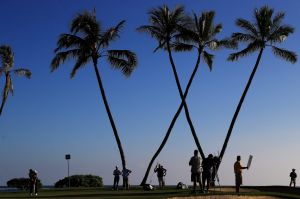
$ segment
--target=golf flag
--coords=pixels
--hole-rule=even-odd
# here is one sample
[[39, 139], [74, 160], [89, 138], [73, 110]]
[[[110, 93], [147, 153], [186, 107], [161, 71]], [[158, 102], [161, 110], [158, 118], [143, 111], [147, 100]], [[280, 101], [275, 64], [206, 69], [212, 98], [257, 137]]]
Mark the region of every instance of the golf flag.
[[250, 168], [253, 157], [252, 155], [249, 155], [249, 157], [247, 165], [248, 169]]

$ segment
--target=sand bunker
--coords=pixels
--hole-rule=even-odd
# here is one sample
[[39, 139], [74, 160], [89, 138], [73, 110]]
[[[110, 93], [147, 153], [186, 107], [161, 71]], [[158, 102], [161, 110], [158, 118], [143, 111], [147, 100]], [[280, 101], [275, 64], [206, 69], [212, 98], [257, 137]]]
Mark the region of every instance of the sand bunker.
[[279, 199], [278, 197], [264, 196], [244, 196], [228, 195], [212, 195], [210, 196], [199, 196], [183, 197], [178, 197], [168, 198], [171, 199]]

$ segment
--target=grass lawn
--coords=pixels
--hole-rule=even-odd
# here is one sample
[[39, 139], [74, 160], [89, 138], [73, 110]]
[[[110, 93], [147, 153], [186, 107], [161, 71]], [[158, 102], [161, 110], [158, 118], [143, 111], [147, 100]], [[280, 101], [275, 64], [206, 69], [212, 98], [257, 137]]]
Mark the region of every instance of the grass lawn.
[[[211, 190], [209, 194], [191, 194], [189, 190], [178, 190], [171, 187], [164, 190], [144, 191], [140, 188], [136, 188], [132, 190], [124, 191], [125, 190], [113, 191], [108, 189], [92, 188], [88, 189], [84, 188], [64, 189], [50, 189], [40, 190], [37, 198], [73, 198], [77, 199], [84, 198], [82, 199], [88, 198], [89, 199], [93, 198], [110, 199], [116, 198], [121, 199], [156, 199], [160, 198], [164, 199], [171, 198], [178, 199], [176, 198], [183, 199], [185, 198], [190, 199], [195, 199], [199, 198], [208, 199], [215, 199], [222, 198], [226, 199], [235, 198], [250, 199], [254, 198], [261, 199], [270, 199], [275, 197], [280, 198], [285, 198], [300, 199], [300, 188], [292, 189], [288, 187], [246, 187], [241, 190], [242, 192], [240, 197], [237, 197], [234, 193], [232, 187], [222, 187], [221, 192], [219, 189]], [[4, 192], [0, 193], [0, 198], [29, 198], [28, 192], [22, 191], [23, 192], [8, 193]], [[264, 196], [266, 197], [259, 197]]]

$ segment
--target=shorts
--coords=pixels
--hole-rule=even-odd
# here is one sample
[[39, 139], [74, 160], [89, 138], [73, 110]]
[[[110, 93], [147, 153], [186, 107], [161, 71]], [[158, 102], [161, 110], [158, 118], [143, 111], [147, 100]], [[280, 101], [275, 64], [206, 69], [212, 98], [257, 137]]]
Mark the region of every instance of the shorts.
[[235, 179], [236, 185], [242, 185], [242, 174], [235, 174]]
[[200, 172], [198, 173], [192, 173], [191, 176], [191, 181], [194, 182], [201, 182], [200, 179]]

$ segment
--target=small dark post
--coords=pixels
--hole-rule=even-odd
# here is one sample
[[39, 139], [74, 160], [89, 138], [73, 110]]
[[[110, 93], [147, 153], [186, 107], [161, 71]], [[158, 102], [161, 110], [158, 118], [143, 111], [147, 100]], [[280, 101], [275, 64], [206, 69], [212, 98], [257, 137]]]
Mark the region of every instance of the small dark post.
[[71, 155], [70, 154], [66, 154], [65, 157], [66, 161], [67, 159], [68, 169], [68, 186], [70, 190], [70, 182], [69, 169], [69, 160], [71, 159]]

